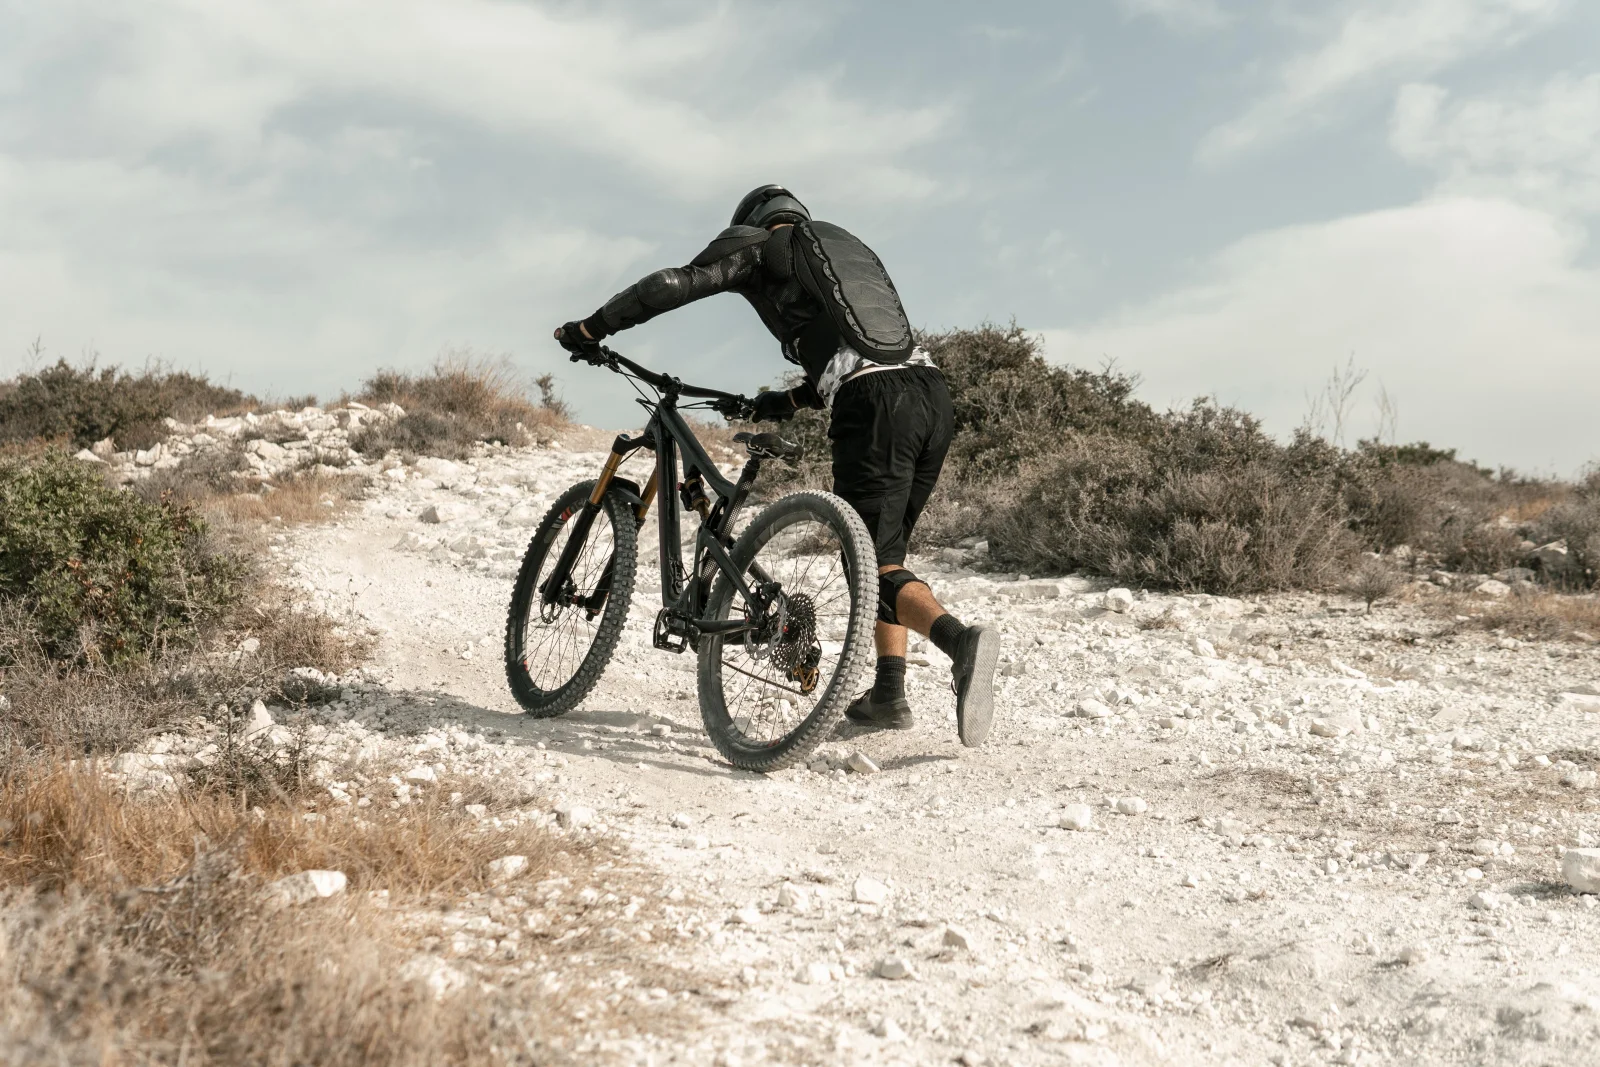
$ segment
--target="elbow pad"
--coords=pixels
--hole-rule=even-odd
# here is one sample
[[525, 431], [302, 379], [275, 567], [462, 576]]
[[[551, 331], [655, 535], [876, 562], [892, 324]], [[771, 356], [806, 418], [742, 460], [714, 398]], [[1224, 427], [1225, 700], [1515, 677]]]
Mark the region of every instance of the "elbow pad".
[[672, 310], [688, 302], [691, 294], [691, 284], [686, 272], [680, 268], [665, 268], [646, 276], [635, 285], [639, 301], [652, 311]]

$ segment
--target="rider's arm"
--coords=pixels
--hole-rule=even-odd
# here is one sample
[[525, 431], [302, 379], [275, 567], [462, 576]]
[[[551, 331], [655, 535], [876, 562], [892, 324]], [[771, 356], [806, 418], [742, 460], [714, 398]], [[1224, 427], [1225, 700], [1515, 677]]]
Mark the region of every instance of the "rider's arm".
[[825, 407], [824, 400], [813, 382], [808, 377], [799, 385], [789, 390], [789, 396], [796, 408], [808, 408], [820, 410]]
[[584, 331], [595, 340], [642, 323], [662, 313], [714, 294], [738, 289], [751, 280], [761, 263], [761, 247], [770, 236], [767, 230], [736, 226], [726, 230], [686, 266], [657, 270], [616, 295], [583, 322]]

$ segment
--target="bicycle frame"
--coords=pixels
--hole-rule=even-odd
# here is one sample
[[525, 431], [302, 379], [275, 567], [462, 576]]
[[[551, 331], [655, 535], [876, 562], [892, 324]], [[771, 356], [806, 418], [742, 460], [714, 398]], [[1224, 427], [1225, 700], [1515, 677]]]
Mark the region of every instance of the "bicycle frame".
[[[721, 475], [677, 407], [678, 398], [735, 399], [733, 394], [687, 386], [671, 376], [657, 374], [605, 349], [612, 370], [620, 363], [659, 392], [658, 400], [638, 400], [652, 414], [641, 436], [620, 434], [554, 568], [539, 588], [543, 604], [558, 604], [576, 559], [608, 492], [620, 493], [632, 506], [640, 528], [662, 486], [669, 487], [658, 516], [662, 609], [656, 620], [654, 646], [677, 652], [698, 644], [701, 634], [738, 634], [762, 627], [780, 589], [758, 564], [748, 568], [756, 581], [753, 586], [735, 566], [729, 554], [733, 526], [759, 472], [763, 457], [753, 452], [736, 483]], [[696, 536], [693, 572], [686, 571], [682, 554], [681, 521], [683, 503], [676, 491], [696, 479], [711, 495]], [[719, 620], [703, 618], [711, 583], [718, 571], [727, 576], [747, 606], [746, 618]], [[616, 475], [624, 459], [643, 447], [655, 453], [655, 470], [642, 490], [634, 481]], [[580, 603], [592, 615], [599, 613], [609, 592], [611, 576], [609, 561], [592, 594]], [[679, 480], [679, 455], [683, 460], [683, 484]]]

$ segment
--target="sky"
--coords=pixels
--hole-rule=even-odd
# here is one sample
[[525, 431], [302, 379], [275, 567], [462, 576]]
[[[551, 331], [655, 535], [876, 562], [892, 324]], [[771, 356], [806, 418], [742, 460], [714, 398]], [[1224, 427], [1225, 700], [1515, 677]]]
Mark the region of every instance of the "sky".
[[[618, 427], [639, 421], [620, 379], [568, 363], [548, 335], [654, 268], [685, 263], [719, 231], [750, 187], [776, 181], [872, 245], [890, 269], [915, 325], [934, 330], [1013, 321], [1040, 336], [1050, 361], [1137, 373], [1142, 397], [1162, 409], [1208, 395], [1256, 414], [1273, 433], [1292, 433], [1336, 366], [1367, 372], [1346, 420], [1347, 443], [1379, 432], [1379, 395], [1391, 398], [1396, 437], [1458, 448], [1463, 457], [1533, 473], [1571, 475], [1600, 457], [1600, 5], [1574, 0], [1096, 0], [983, 3], [588, 3], [511, 0], [0, 0], [0, 376], [24, 372], [43, 357], [194, 369], [258, 394], [335, 396], [380, 367], [423, 368], [448, 349], [507, 356], [530, 375], [552, 372], [584, 421]], [[788, 368], [744, 301], [727, 295], [687, 307], [614, 339], [619, 351], [698, 383], [750, 392]]]

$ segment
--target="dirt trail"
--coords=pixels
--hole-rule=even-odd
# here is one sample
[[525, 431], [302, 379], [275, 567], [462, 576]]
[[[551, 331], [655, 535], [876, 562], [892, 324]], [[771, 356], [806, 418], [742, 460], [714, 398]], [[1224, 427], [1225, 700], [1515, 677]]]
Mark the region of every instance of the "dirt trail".
[[[830, 741], [823, 764], [764, 778], [728, 768], [703, 739], [690, 660], [649, 648], [648, 627], [658, 606], [653, 559], [642, 568], [629, 628], [600, 688], [577, 713], [545, 722], [520, 716], [504, 685], [499, 646], [515, 560], [549, 498], [599, 467], [596, 453], [502, 451], [469, 465], [432, 462], [380, 479], [381, 491], [346, 522], [284, 536], [279, 547], [300, 581], [333, 611], [351, 610], [382, 632], [379, 660], [389, 690], [446, 699], [396, 701], [367, 717], [398, 732], [445, 719], [482, 729], [501, 745], [544, 745], [554, 766], [551, 803], [594, 809], [594, 830], [622, 836], [687, 897], [682, 924], [694, 963], [728, 980], [721, 1024], [692, 1044], [654, 1052], [655, 1062], [1240, 1064], [1365, 1063], [1579, 1064], [1592, 1062], [1600, 1031], [1600, 908], [1561, 884], [1559, 850], [1600, 839], [1593, 774], [1600, 750], [1600, 656], [1590, 648], [1501, 647], [1491, 635], [1439, 635], [1439, 623], [1394, 607], [1365, 616], [1340, 602], [1288, 597], [1252, 601], [1141, 595], [1124, 604], [1090, 581], [976, 573], [961, 552], [910, 563], [960, 615], [999, 624], [1007, 642], [1004, 692], [992, 742], [975, 751], [956, 743], [945, 659], [929, 649], [913, 655], [909, 683], [918, 729]], [[856, 750], [882, 769], [861, 775], [839, 767]], [[430, 506], [447, 522], [419, 521]]]

